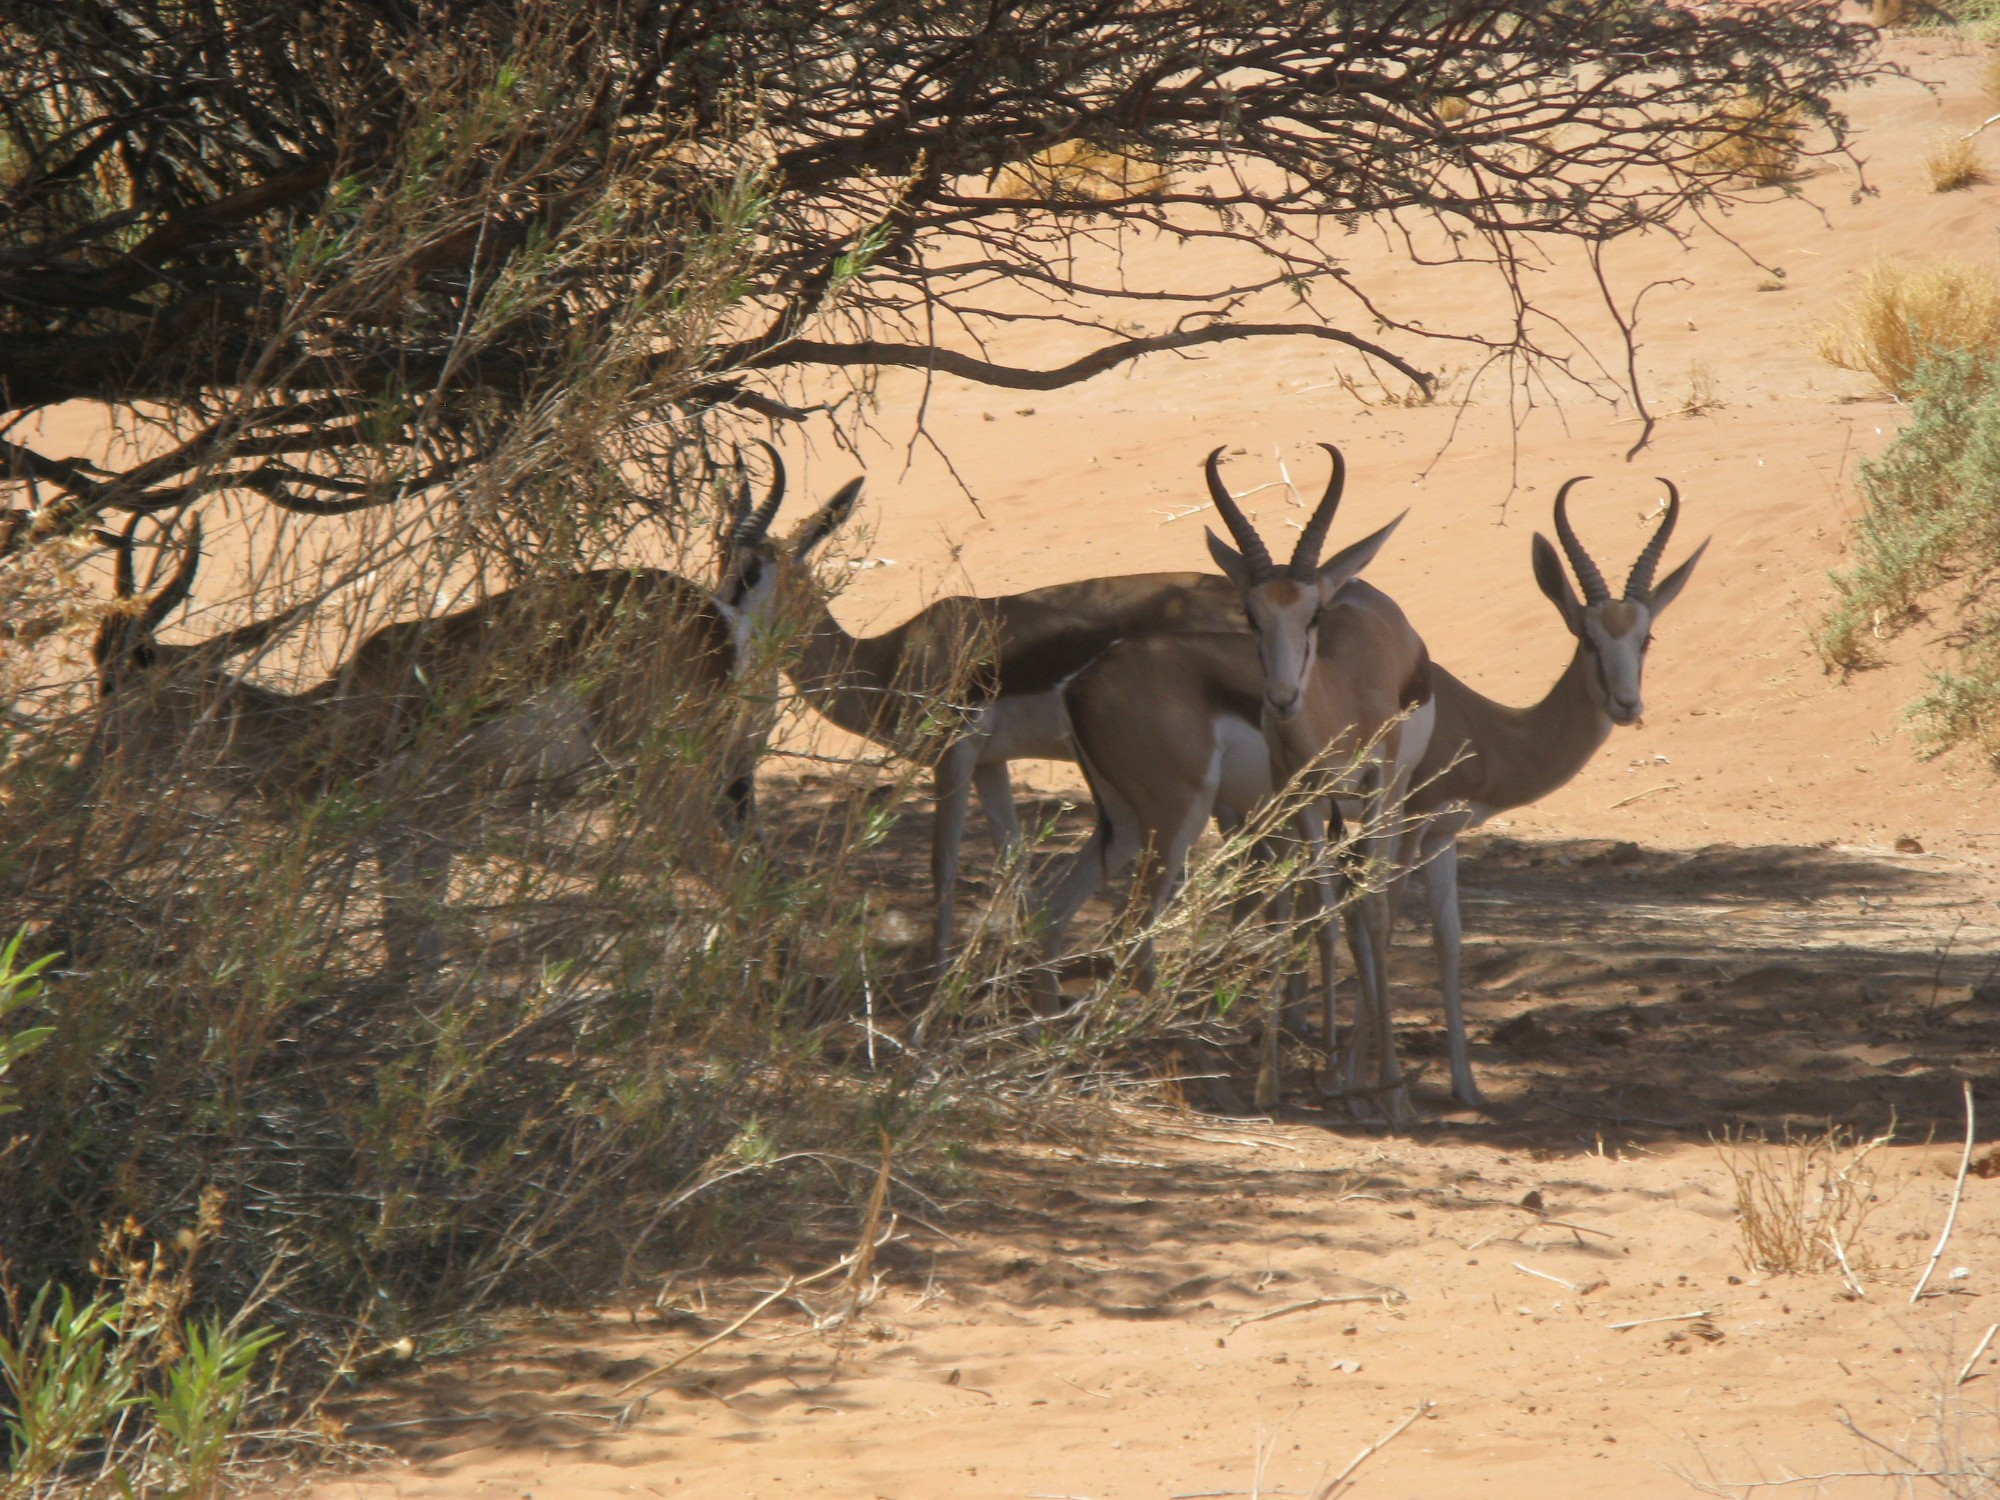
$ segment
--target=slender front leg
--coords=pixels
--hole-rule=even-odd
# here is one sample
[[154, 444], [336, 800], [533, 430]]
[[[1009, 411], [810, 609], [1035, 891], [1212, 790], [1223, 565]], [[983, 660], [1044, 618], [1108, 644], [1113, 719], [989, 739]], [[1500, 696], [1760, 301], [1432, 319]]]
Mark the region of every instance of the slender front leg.
[[377, 850], [382, 881], [383, 932], [389, 978], [404, 982], [418, 982], [435, 976], [443, 961], [443, 940], [435, 917], [447, 894], [451, 852], [442, 841], [422, 833], [402, 832], [384, 838]]
[[997, 855], [1004, 857], [1021, 844], [1021, 832], [1012, 788], [1009, 764], [1003, 760], [976, 763], [972, 773], [972, 780], [991, 831]]
[[1424, 865], [1422, 874], [1429, 910], [1447, 1028], [1453, 1094], [1468, 1107], [1483, 1108], [1487, 1102], [1476, 1085], [1470, 1065], [1460, 983], [1462, 937], [1457, 888], [1457, 845], [1455, 837], [1444, 844]]
[[978, 740], [969, 736], [953, 743], [938, 761], [934, 781], [935, 807], [931, 866], [934, 894], [934, 925], [931, 958], [934, 967], [942, 969], [948, 960], [952, 941], [953, 915], [961, 846], [971, 790], [971, 779], [978, 755]]

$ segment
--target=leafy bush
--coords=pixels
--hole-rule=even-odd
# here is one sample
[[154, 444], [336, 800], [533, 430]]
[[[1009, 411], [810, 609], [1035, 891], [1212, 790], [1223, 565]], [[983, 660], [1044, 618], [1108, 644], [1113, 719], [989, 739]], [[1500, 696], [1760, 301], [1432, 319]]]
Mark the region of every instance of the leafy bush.
[[1829, 665], [1845, 671], [1865, 667], [1879, 660], [1879, 644], [1924, 618], [1925, 602], [1945, 593], [1951, 622], [1944, 638], [1951, 665], [1936, 673], [1912, 712], [1933, 749], [1969, 745], [2000, 765], [2000, 604], [1991, 587], [2000, 553], [2000, 357], [1959, 350], [1934, 354], [1915, 367], [1910, 419], [1882, 457], [1859, 466], [1863, 508], [1854, 528], [1854, 565], [1833, 576], [1839, 597], [1815, 630], [1815, 645]]

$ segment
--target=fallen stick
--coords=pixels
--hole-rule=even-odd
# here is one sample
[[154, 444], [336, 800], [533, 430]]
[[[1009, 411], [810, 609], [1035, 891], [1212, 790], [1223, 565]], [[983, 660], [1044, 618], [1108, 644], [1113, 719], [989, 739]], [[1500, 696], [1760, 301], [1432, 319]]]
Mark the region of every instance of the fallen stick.
[[783, 1285], [766, 1296], [740, 1317], [718, 1333], [676, 1356], [664, 1365], [641, 1374], [617, 1389], [613, 1395], [623, 1396], [638, 1386], [669, 1372], [693, 1357], [738, 1332], [774, 1303], [784, 1298], [797, 1289], [822, 1281], [851, 1268], [860, 1260], [858, 1251], [851, 1253], [832, 1265], [803, 1277], [788, 1277]]
[[1971, 1376], [1974, 1367], [2000, 1331], [2000, 1324], [1995, 1324], [1988, 1328], [1971, 1355], [1962, 1367], [1953, 1385], [1962, 1385]]
[[1567, 1229], [1576, 1232], [1597, 1235], [1614, 1241], [1620, 1237], [1606, 1231], [1543, 1215], [1537, 1211], [1518, 1204], [1512, 1206], [1520, 1211], [1535, 1215], [1537, 1222], [1542, 1225]]
[[1093, 1390], [1065, 1376], [1058, 1374], [1058, 1379], [1085, 1394], [1108, 1402], [1114, 1398], [1108, 1393]]
[[1239, 1319], [1231, 1323], [1228, 1331], [1232, 1334], [1245, 1326], [1324, 1306], [1362, 1302], [1379, 1302], [1386, 1306], [1400, 1300], [1407, 1301], [1407, 1295], [1394, 1288], [1386, 1287], [1376, 1292], [1338, 1294], [1308, 1299]]
[[1972, 139], [1997, 122], [2000, 122], [2000, 113], [1990, 116], [1959, 139], [1963, 141]]
[[1945, 1249], [1954, 1225], [1970, 1164], [1974, 1142], [1974, 1104], [1971, 1080], [1962, 1081], [1966, 1117], [1965, 1144], [1946, 1220], [1938, 1242], [1909, 1300], [1912, 1305], [1921, 1297]]
[[1827, 1231], [1827, 1238], [1840, 1266], [1843, 1278], [1849, 1289], [1857, 1300], [1866, 1300], [1866, 1292], [1854, 1274], [1836, 1233], [1829, 1227]]
[[1694, 1321], [1712, 1317], [1716, 1310], [1698, 1310], [1689, 1313], [1651, 1317], [1606, 1325], [1610, 1330], [1624, 1330], [1640, 1326], [1681, 1321]]
[[1576, 1294], [1581, 1295], [1581, 1286], [1564, 1278], [1516, 1263], [1511, 1263], [1513, 1268], [1526, 1274], [1546, 1280], [1562, 1286]]
[[1676, 780], [1659, 784], [1629, 795], [1610, 804], [1606, 810], [1616, 810], [1658, 792], [1679, 789], [1682, 784]]
[[1410, 1414], [1383, 1436], [1363, 1448], [1347, 1466], [1313, 1494], [1312, 1500], [1332, 1500], [1365, 1461], [1399, 1436], [1418, 1420], [1435, 1410], [1435, 1402], [1426, 1397]]

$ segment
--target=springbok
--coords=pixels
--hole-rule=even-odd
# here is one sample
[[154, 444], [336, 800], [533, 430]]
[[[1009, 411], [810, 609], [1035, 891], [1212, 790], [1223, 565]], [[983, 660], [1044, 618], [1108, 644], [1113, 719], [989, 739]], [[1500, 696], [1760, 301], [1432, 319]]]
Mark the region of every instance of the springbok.
[[260, 647], [304, 611], [298, 608], [191, 645], [159, 643], [159, 626], [190, 594], [202, 555], [197, 521], [165, 586], [136, 603], [132, 529], [113, 539], [119, 608], [106, 619], [93, 645], [102, 705], [93, 755], [143, 769], [168, 755], [202, 767], [205, 777], [276, 802], [314, 800], [341, 784], [359, 785], [405, 809], [375, 836], [384, 882], [384, 939], [392, 975], [435, 970], [443, 956], [436, 929], [412, 912], [440, 900], [457, 824], [478, 806], [559, 804], [595, 772], [636, 761], [664, 723], [690, 730], [710, 747], [702, 772], [690, 780], [707, 810], [687, 805], [661, 780], [640, 787], [647, 815], [660, 827], [713, 813], [731, 833], [742, 831], [753, 811], [755, 762], [776, 692], [743, 692], [753, 637], [782, 607], [790, 580], [805, 575], [811, 552], [849, 515], [860, 484], [847, 486], [782, 549], [767, 536], [784, 491], [781, 478], [763, 505], [752, 508], [747, 483], [725, 544], [719, 588], [712, 592], [669, 571], [613, 567], [525, 584], [440, 618], [393, 623], [370, 634], [330, 679], [303, 693], [283, 693], [246, 681], [231, 660]]
[[1421, 880], [1428, 906], [1447, 1025], [1453, 1093], [1462, 1103], [1476, 1108], [1486, 1103], [1471, 1074], [1460, 987], [1461, 926], [1457, 894], [1457, 840], [1495, 814], [1537, 801], [1571, 780], [1607, 740], [1614, 726], [1635, 725], [1642, 713], [1641, 682], [1653, 622], [1683, 590], [1708, 544], [1707, 540], [1655, 586], [1653, 579], [1679, 515], [1680, 501], [1675, 485], [1664, 479], [1667, 511], [1632, 567], [1620, 599], [1613, 599], [1601, 572], [1580, 543], [1567, 514], [1567, 495], [1583, 478], [1572, 478], [1560, 488], [1554, 506], [1554, 527], [1583, 592], [1580, 601], [1552, 544], [1536, 533], [1530, 547], [1535, 579], [1577, 641], [1569, 666], [1541, 701], [1527, 708], [1508, 707], [1483, 696], [1440, 667], [1434, 669], [1436, 723], [1408, 804], [1412, 817], [1390, 906], [1411, 874]]
[[961, 844], [972, 790], [976, 789], [1000, 849], [1011, 849], [1021, 840], [1007, 764], [1014, 759], [1075, 760], [1060, 700], [1062, 685], [1119, 639], [1169, 633], [1243, 631], [1243, 615], [1236, 589], [1223, 577], [1195, 572], [1166, 572], [1087, 579], [996, 597], [948, 596], [881, 634], [856, 637], [831, 614], [825, 594], [808, 595], [800, 649], [786, 670], [800, 694], [835, 726], [906, 754], [941, 696], [963, 704], [963, 716], [936, 754], [931, 866], [934, 897], [931, 961], [941, 967], [949, 955]]
[[[1321, 565], [1317, 557], [1344, 487], [1345, 465], [1337, 450], [1326, 444], [1335, 468], [1327, 490], [1282, 573], [1219, 478], [1219, 448], [1206, 463], [1211, 496], [1241, 551], [1210, 535], [1209, 548], [1231, 580], [1252, 633], [1158, 636], [1120, 641], [1078, 674], [1063, 692], [1063, 704], [1080, 761], [1097, 803], [1099, 826], [1044, 904], [1048, 959], [1058, 956], [1066, 923], [1093, 889], [1146, 854], [1144, 889], [1149, 916], [1156, 919], [1184, 877], [1187, 853], [1209, 817], [1237, 825], [1308, 767], [1336, 773], [1335, 798], [1360, 819], [1371, 855], [1387, 857], [1395, 837], [1378, 831], [1399, 804], [1430, 732], [1429, 662], [1424, 643], [1391, 599], [1357, 579], [1402, 517]], [[1379, 1089], [1393, 1118], [1404, 1110], [1376, 929], [1387, 922], [1349, 907], [1342, 917], [1355, 958], [1364, 1011], [1376, 1037]], [[1313, 866], [1307, 893], [1330, 910], [1325, 814], [1316, 798], [1307, 798], [1298, 816]], [[1333, 928], [1322, 920], [1318, 940], [1329, 1061], [1337, 1066]], [[1352, 1052], [1344, 1083], [1359, 1087]]]

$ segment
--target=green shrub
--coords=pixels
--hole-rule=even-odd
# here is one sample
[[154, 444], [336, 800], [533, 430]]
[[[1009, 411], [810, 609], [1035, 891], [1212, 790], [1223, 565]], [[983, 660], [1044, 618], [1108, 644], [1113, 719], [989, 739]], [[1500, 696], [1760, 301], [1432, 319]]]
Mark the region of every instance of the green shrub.
[[1941, 600], [1948, 617], [1943, 639], [1948, 658], [1912, 711], [1927, 745], [1934, 750], [1967, 745], [2000, 765], [2000, 605], [1991, 588], [2000, 555], [2000, 358], [1967, 351], [1934, 352], [1915, 368], [1909, 420], [1883, 455], [1858, 469], [1863, 508], [1853, 532], [1854, 563], [1832, 577], [1839, 597], [1819, 622], [1814, 643], [1828, 665], [1847, 672], [1879, 663], [1879, 645], [1926, 617], [1928, 607]]

